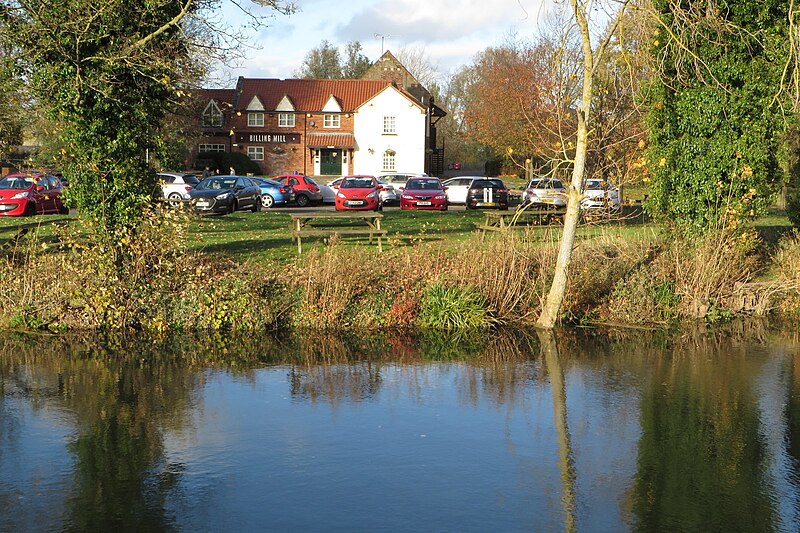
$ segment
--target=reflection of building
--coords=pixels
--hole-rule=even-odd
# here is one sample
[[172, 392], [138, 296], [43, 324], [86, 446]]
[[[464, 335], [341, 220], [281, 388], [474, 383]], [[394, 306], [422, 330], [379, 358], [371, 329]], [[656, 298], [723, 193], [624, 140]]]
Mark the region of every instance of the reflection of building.
[[375, 174], [389, 171], [442, 173], [443, 153], [437, 149], [435, 122], [445, 113], [434, 105], [430, 95], [388, 51], [361, 80], [257, 79], [240, 77], [235, 89], [200, 90], [201, 109], [200, 126], [204, 138], [193, 150], [196, 159], [202, 159], [204, 154], [216, 152], [240, 152], [256, 162], [264, 174], [279, 174], [297, 171], [303, 174], [337, 176], [351, 174]]

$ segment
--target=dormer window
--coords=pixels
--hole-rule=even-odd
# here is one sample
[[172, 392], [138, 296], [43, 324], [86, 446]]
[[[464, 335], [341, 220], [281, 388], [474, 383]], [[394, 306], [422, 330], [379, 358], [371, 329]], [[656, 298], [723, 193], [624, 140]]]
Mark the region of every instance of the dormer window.
[[216, 102], [211, 100], [202, 113], [201, 118], [201, 127], [222, 127], [222, 112]]
[[323, 124], [324, 128], [340, 128], [340, 115], [336, 114], [329, 114], [324, 114]]
[[248, 127], [264, 127], [264, 113], [260, 112], [250, 112], [247, 114], [248, 122]]

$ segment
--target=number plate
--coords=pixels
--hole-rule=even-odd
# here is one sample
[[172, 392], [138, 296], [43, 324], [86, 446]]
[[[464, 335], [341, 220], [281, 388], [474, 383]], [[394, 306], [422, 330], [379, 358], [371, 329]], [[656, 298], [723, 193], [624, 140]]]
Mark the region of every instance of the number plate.
[[489, 207], [497, 205], [494, 203], [496, 202], [478, 202], [476, 205], [478, 206]]
[[207, 207], [210, 205], [208, 201], [198, 201], [196, 204], [197, 207]]
[[360, 206], [364, 204], [364, 202], [359, 200], [347, 200], [349, 201], [345, 201], [345, 205], [350, 206]]
[[426, 201], [419, 201], [418, 200], [417, 205], [422, 206], [431, 206], [432, 204], [432, 202]]

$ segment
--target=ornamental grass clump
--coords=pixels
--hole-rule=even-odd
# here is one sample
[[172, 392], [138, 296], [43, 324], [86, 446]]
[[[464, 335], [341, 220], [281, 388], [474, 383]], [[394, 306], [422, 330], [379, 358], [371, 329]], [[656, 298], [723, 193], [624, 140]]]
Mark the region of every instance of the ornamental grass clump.
[[446, 285], [440, 281], [425, 288], [423, 292], [417, 324], [423, 328], [431, 328], [449, 330], [478, 330], [487, 328], [493, 323], [486, 306], [486, 298], [475, 289], [462, 286]]

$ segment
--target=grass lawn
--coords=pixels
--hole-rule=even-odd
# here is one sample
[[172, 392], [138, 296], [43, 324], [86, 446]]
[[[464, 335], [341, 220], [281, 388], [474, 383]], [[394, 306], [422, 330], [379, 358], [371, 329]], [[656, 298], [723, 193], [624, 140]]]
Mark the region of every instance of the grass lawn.
[[[289, 228], [291, 212], [297, 212], [299, 208], [283, 208], [258, 213], [242, 212], [216, 217], [200, 217], [193, 219], [187, 245], [190, 249], [223, 254], [260, 263], [285, 263], [297, 258], [296, 246], [292, 241]], [[384, 209], [382, 226], [388, 233], [384, 243], [384, 250], [403, 248], [423, 243], [440, 244], [446, 247], [454, 247], [476, 236], [475, 224], [484, 220], [482, 211], [467, 211], [460, 206], [444, 212], [402, 211], [395, 206]], [[578, 234], [579, 243], [607, 239], [647, 239], [660, 232], [660, 226], [647, 221], [634, 213], [622, 220], [581, 225]], [[0, 217], [0, 246], [8, 244], [21, 228], [35, 232], [42, 241], [56, 243], [59, 227], [76, 220], [76, 216], [40, 215], [32, 217]], [[772, 243], [791, 228], [783, 211], [775, 210], [753, 223], [768, 243]], [[559, 226], [541, 227], [529, 227], [516, 233], [525, 232], [528, 238], [545, 242], [556, 242], [560, 236]], [[303, 252], [326, 245], [322, 238], [304, 238]], [[348, 246], [372, 246], [363, 238], [342, 239]], [[498, 238], [494, 233], [486, 238]]]

